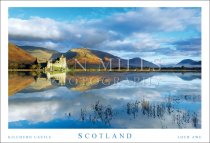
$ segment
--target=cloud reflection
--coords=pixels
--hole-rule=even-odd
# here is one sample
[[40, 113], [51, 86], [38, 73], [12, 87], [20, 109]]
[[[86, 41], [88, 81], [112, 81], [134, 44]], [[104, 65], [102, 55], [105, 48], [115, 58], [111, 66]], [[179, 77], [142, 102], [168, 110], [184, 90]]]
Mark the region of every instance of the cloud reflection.
[[[65, 86], [56, 86], [56, 88], [35, 92], [21, 92], [9, 97], [9, 126], [15, 128], [20, 128], [41, 127], [40, 124], [47, 128], [53, 127], [56, 128], [77, 128], [81, 127], [94, 128], [106, 127], [107, 128], [200, 128], [200, 111], [201, 107], [200, 102], [200, 79], [192, 80], [183, 80], [179, 77], [180, 73], [169, 74], [167, 73], [153, 73], [155, 74], [138, 82], [123, 80], [115, 84], [101, 88], [94, 88], [84, 91], [77, 91]], [[152, 113], [152, 109], [159, 110], [158, 106], [162, 107], [164, 105], [162, 118], [147, 118]], [[136, 114], [132, 108], [131, 115], [127, 112], [129, 104], [133, 105], [137, 101], [139, 101], [138, 108], [139, 112]], [[148, 102], [148, 112], [149, 114], [145, 116], [141, 111], [143, 109], [143, 101]], [[112, 110], [112, 117], [108, 124], [103, 123], [110, 112], [107, 110]], [[147, 85], [141, 83], [151, 81], [151, 80], [158, 81], [158, 85], [151, 84], [151, 86]], [[98, 103], [102, 107], [103, 107], [99, 113], [92, 109]], [[166, 109], [169, 99], [172, 112], [170, 115]], [[189, 112], [190, 119], [189, 123], [184, 120]], [[54, 121], [56, 121], [57, 126], [51, 126]], [[62, 124], [69, 122], [72, 126]], [[196, 127], [193, 126], [193, 119], [196, 123]], [[191, 74], [193, 77], [194, 73], [188, 73], [187, 77]], [[82, 121], [81, 115], [86, 116], [82, 118], [86, 122]], [[75, 123], [79, 126], [75, 126], [70, 123]], [[127, 73], [127, 77], [132, 76]], [[94, 118], [95, 123], [91, 123]], [[183, 123], [180, 125], [176, 122]], [[29, 89], [33, 89], [31, 85]], [[139, 73], [142, 77], [141, 73]]]

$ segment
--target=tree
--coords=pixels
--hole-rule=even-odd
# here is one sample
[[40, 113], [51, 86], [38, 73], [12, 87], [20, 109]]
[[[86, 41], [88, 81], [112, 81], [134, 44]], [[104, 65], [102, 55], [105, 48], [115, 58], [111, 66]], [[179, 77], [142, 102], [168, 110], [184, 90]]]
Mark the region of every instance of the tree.
[[41, 69], [41, 64], [39, 64], [41, 63], [37, 64], [37, 69]]
[[36, 69], [37, 65], [33, 64], [33, 66], [32, 64], [30, 68], [32, 69]]
[[182, 66], [181, 65], [181, 69], [184, 69], [186, 67]]
[[25, 69], [25, 67], [26, 67], [24, 63], [23, 64], [19, 64], [18, 68], [19, 67], [21, 69]]
[[9, 63], [9, 69], [18, 69], [18, 64], [16, 63]]

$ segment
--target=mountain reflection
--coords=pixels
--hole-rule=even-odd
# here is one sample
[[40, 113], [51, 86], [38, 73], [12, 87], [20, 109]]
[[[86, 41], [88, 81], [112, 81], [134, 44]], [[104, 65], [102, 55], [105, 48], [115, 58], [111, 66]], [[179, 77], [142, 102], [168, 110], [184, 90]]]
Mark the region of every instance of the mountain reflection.
[[9, 128], [201, 128], [201, 82], [199, 73], [156, 73], [148, 72], [150, 73], [125, 72], [121, 73], [115, 72], [106, 73], [100, 72], [96, 72], [60, 73], [56, 73], [52, 74], [48, 73], [33, 73], [29, 72], [25, 73], [20, 72], [14, 73], [9, 73], [9, 93], [14, 96], [9, 96]]
[[10, 72], [9, 75], [9, 83], [8, 81], [9, 88], [9, 92], [8, 90], [9, 95], [13, 95], [18, 92], [24, 89], [29, 85], [34, 82], [34, 77], [30, 75], [26, 75], [25, 73], [19, 72]]
[[[153, 74], [149, 73], [143, 73], [139, 76], [138, 74], [116, 73], [101, 73], [103, 72], [95, 73], [83, 73], [83, 72], [72, 75], [71, 73], [58, 73], [54, 74], [46, 73], [39, 73], [39, 74], [27, 72], [14, 72], [16, 73], [9, 72], [9, 95], [13, 95], [17, 92], [21, 92], [25, 93], [43, 91], [55, 88], [60, 86], [64, 86], [71, 90], [80, 91], [85, 91], [93, 89], [98, 89], [113, 85], [118, 83], [124, 80], [127, 80], [135, 82], [140, 82], [144, 80], [153, 76]], [[21, 85], [16, 83], [20, 81]]]

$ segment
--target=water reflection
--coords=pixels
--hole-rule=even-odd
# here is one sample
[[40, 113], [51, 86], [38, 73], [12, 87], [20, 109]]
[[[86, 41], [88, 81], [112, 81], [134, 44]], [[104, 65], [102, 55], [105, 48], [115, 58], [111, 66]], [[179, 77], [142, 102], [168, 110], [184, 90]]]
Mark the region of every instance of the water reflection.
[[[54, 74], [46, 73], [41, 73], [37, 74], [28, 72], [10, 72], [9, 75], [9, 86], [10, 90], [14, 92], [10, 92], [9, 96], [10, 95], [14, 95], [16, 93], [14, 88], [17, 88], [17, 82], [23, 83], [24, 84], [17, 92], [24, 92], [22, 93], [33, 92], [48, 90], [60, 86], [65, 86], [71, 90], [81, 91], [85, 91], [93, 89], [97, 89], [102, 88], [113, 85], [125, 80], [128, 81], [132, 81], [138, 83], [144, 80], [153, 76], [153, 74], [151, 73], [143, 73], [140, 75], [137, 73], [101, 73], [103, 72], [93, 73], [94, 72], [87, 73], [81, 72], [73, 75], [70, 73], [58, 73]], [[27, 81], [23, 79], [30, 79], [30, 82], [25, 82]], [[151, 84], [151, 81], [148, 81], [148, 84]], [[13, 77], [17, 78], [15, 81]]]
[[[152, 120], [160, 120], [165, 121], [167, 116], [171, 116], [172, 117], [172, 121], [175, 126], [176, 124], [178, 128], [185, 128], [187, 124], [190, 125], [195, 128], [200, 128], [198, 116], [196, 112], [189, 111], [189, 110], [185, 111], [183, 110], [177, 109], [173, 106], [172, 105], [171, 101], [159, 103], [151, 103], [149, 102], [144, 99], [141, 101], [129, 102], [128, 101], [126, 110], [123, 111], [127, 113], [128, 114], [126, 114], [122, 112], [119, 114], [125, 114], [123, 118], [128, 118], [131, 116], [134, 118], [129, 120], [131, 121], [138, 120], [138, 118], [141, 118], [146, 117], [148, 121], [151, 117]], [[111, 126], [110, 122], [114, 118], [112, 117], [117, 117], [117, 112], [113, 111], [111, 105], [105, 106], [101, 104], [97, 101], [91, 110], [87, 111], [87, 109], [85, 108], [81, 108], [81, 113], [80, 117], [81, 121], [88, 121], [93, 123], [93, 124], [97, 122], [103, 122], [105, 126], [106, 125]], [[168, 128], [167, 124], [163, 125], [163, 123], [162, 122], [161, 128]]]
[[12, 95], [20, 91], [25, 88], [32, 83], [33, 83], [34, 79], [34, 77], [29, 75], [27, 77], [25, 73], [19, 72], [13, 73], [15, 72], [11, 72], [9, 75], [9, 89], [8, 91], [9, 95]]
[[[14, 96], [9, 96], [9, 128], [201, 128], [201, 108], [200, 73], [141, 73], [92, 73], [94, 72], [84, 73], [80, 72], [73, 75], [70, 73], [47, 74], [43, 73], [38, 74], [34, 73], [9, 73], [9, 93]], [[21, 86], [16, 87], [14, 83], [15, 81], [19, 81]]]
[[97, 122], [95, 121], [100, 121], [104, 123], [106, 124], [104, 125], [109, 125], [110, 127], [110, 120], [111, 120], [113, 116], [113, 112], [111, 107], [110, 105], [108, 106], [104, 106], [101, 104], [100, 103], [98, 100], [93, 106], [92, 104], [92, 114], [87, 115], [86, 109], [81, 109], [81, 119], [82, 121], [87, 120], [88, 120], [93, 123]]

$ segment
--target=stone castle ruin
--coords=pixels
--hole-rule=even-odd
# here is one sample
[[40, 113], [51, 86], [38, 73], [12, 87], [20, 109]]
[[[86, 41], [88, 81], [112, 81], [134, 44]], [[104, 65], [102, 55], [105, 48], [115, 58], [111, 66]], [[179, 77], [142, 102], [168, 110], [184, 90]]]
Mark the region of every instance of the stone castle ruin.
[[56, 70], [65, 70], [67, 67], [66, 56], [65, 58], [62, 54], [61, 57], [60, 57], [53, 61], [54, 60], [51, 60], [47, 61], [47, 67], [46, 65], [47, 70], [53, 71]]

